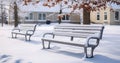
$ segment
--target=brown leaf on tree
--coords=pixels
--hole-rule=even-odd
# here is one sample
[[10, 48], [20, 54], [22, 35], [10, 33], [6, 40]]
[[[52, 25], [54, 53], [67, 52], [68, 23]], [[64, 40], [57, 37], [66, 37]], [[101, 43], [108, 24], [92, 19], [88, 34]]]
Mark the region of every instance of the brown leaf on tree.
[[52, 6], [55, 6], [55, 3], [53, 1]]
[[27, 5], [27, 1], [24, 1], [24, 5]]
[[52, 0], [47, 0], [47, 2], [50, 2]]
[[102, 7], [104, 8], [105, 11], [107, 7], [106, 6]]
[[57, 18], [60, 20], [62, 19], [62, 16], [60, 15], [59, 14]]
[[52, 6], [48, 5], [49, 8], [52, 8], [50, 7]]
[[110, 11], [113, 12], [115, 11], [111, 8]]
[[64, 3], [64, 4], [68, 4], [68, 1], [65, 0]]
[[96, 5], [98, 4], [97, 1], [94, 1], [93, 4]]
[[48, 6], [48, 3], [43, 3], [43, 6]]
[[36, 3], [39, 3], [41, 1], [36, 1]]
[[56, 3], [58, 3], [63, 0], [55, 0]]
[[70, 14], [66, 14], [66, 16], [70, 16]]

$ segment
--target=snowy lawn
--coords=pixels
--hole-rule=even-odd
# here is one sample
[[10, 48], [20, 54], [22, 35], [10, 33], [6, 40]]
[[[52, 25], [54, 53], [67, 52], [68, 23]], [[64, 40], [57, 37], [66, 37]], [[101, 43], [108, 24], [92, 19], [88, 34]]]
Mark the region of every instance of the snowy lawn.
[[[42, 49], [41, 39], [42, 35], [46, 32], [52, 32], [53, 30], [54, 25], [58, 25], [56, 24], [53, 24], [49, 25], [45, 25], [37, 26], [37, 28], [35, 34], [31, 37], [31, 41], [25, 41], [25, 40], [24, 36], [19, 35], [17, 39], [12, 39], [11, 36], [11, 31], [13, 27], [13, 26], [4, 25], [4, 27], [0, 27], [0, 63], [120, 63], [120, 26], [116, 25], [105, 25], [105, 28], [103, 38], [100, 42], [99, 46], [95, 49], [94, 54], [94, 58], [84, 58], [83, 55], [83, 48], [79, 47], [77, 47], [66, 45], [56, 44], [52, 44], [52, 49]], [[58, 39], [62, 39], [62, 36], [61, 38]]]

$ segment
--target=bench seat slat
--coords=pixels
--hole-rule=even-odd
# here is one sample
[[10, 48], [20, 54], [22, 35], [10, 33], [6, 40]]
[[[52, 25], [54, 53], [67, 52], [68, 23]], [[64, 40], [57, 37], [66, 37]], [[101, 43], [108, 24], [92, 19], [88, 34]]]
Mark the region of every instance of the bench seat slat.
[[85, 44], [78, 44], [76, 41], [76, 43], [73, 41], [67, 41], [54, 39], [42, 38], [42, 40], [47, 41], [49, 41], [55, 43], [59, 43], [64, 44], [77, 46], [81, 47], [85, 47]]

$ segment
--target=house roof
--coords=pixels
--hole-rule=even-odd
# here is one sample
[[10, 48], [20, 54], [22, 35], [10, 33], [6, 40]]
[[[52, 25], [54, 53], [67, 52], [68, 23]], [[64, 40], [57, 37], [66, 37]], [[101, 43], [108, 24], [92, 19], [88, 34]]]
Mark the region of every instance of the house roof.
[[[20, 7], [19, 7], [21, 11], [35, 12], [59, 12], [60, 11], [60, 7], [61, 6], [57, 5], [54, 7], [48, 8], [50, 7], [44, 6], [43, 7], [43, 3], [33, 4], [32, 3], [28, 5], [20, 5]], [[70, 8], [66, 8], [61, 11], [65, 12], [71, 12], [71, 9]]]

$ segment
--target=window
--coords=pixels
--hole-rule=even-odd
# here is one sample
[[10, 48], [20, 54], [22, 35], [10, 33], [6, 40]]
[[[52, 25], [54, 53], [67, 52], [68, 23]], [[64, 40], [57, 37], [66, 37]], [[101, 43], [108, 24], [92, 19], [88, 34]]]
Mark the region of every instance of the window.
[[63, 15], [62, 20], [65, 20], [65, 15]]
[[47, 19], [46, 18], [46, 14], [43, 14], [43, 20]]
[[42, 17], [40, 13], [39, 16], [39, 20], [42, 20]]
[[26, 17], [24, 18], [27, 20], [30, 18]]
[[97, 20], [100, 20], [100, 14], [101, 13], [97, 12]]
[[115, 13], [115, 20], [119, 20], [119, 12], [117, 10]]
[[69, 20], [69, 15], [64, 15], [62, 19], [63, 20]]
[[31, 13], [26, 17], [25, 18], [25, 19], [30, 20], [34, 19], [33, 18], [33, 13]]
[[41, 20], [46, 20], [46, 14], [44, 13], [39, 13], [39, 15], [38, 19]]
[[30, 19], [33, 19], [33, 15], [34, 14], [30, 13]]
[[107, 12], [104, 12], [104, 20], [107, 20]]

